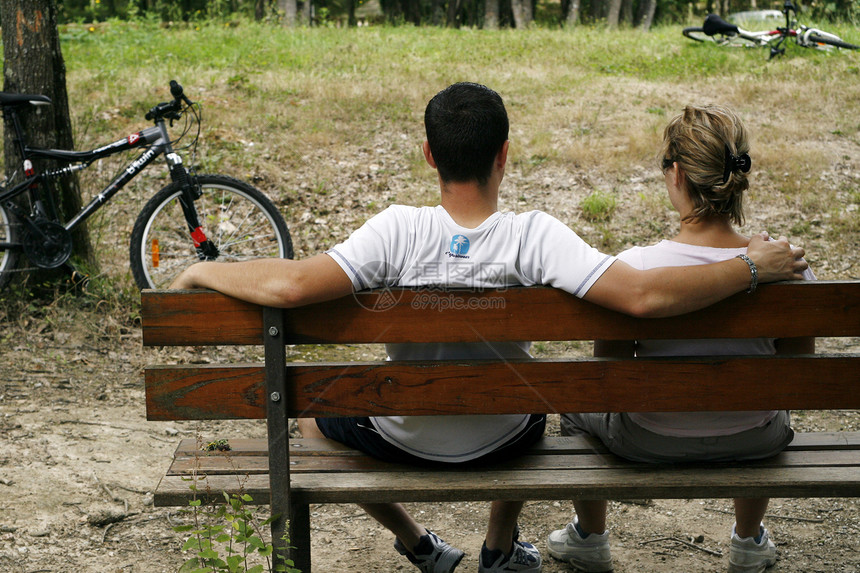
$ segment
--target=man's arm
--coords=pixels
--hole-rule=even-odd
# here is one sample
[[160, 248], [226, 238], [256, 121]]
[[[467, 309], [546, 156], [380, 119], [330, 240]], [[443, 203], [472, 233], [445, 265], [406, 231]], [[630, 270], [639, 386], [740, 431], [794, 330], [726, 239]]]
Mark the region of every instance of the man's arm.
[[[639, 317], [660, 317], [687, 313], [710, 305], [731, 295], [748, 289], [750, 285], [750, 268], [742, 259], [732, 259], [723, 262], [706, 265], [658, 268], [642, 271], [638, 270], [618, 260], [596, 281], [583, 298], [589, 301], [614, 310]], [[803, 249], [797, 248], [792, 249], [784, 236], [775, 241], [766, 241], [766, 235], [756, 235], [750, 242], [747, 254], [757, 267], [759, 283], [781, 280], [802, 280], [802, 271], [808, 266], [801, 258], [804, 253]]]
[[353, 292], [352, 281], [336, 262], [328, 254], [320, 254], [304, 260], [274, 259], [264, 259], [234, 263], [202, 262], [191, 266], [178, 276], [170, 286], [171, 289], [186, 289], [205, 288], [215, 290], [233, 297], [265, 306], [288, 308], [339, 298]]

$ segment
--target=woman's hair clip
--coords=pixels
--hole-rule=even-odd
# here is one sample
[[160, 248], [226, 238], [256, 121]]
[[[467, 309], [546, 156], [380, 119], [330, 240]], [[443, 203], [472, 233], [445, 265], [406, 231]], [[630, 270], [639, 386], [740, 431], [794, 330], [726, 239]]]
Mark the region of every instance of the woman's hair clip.
[[751, 158], [746, 152], [738, 156], [731, 153], [730, 149], [726, 145], [725, 150], [725, 166], [723, 176], [723, 185], [727, 182], [731, 173], [740, 171], [744, 173], [750, 172], [751, 164]]

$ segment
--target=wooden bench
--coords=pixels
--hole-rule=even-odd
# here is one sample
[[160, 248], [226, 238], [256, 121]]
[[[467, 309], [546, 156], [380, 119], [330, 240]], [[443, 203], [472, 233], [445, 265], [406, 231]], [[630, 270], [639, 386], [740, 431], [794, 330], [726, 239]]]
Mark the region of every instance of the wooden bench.
[[215, 493], [237, 491], [238, 475], [255, 502], [272, 504], [274, 540], [288, 531], [297, 568], [311, 571], [309, 504], [400, 501], [404, 502], [616, 498], [725, 498], [739, 496], [800, 497], [854, 497], [860, 495], [860, 432], [799, 433], [786, 451], [766, 461], [738, 464], [646, 465], [619, 460], [590, 438], [545, 437], [530, 453], [500, 467], [437, 471], [380, 462], [328, 440], [288, 439], [289, 417], [593, 412], [614, 411], [685, 411], [779, 409], [860, 409], [860, 354], [714, 357], [626, 360], [596, 358], [505, 361], [287, 363], [285, 344], [514, 340], [554, 341], [565, 340], [731, 337], [860, 337], [860, 281], [765, 284], [753, 295], [740, 294], [702, 311], [669, 319], [637, 319], [608, 311], [551, 288], [535, 287], [477, 292], [392, 290], [365, 292], [327, 303], [289, 310], [263, 308], [208, 291], [143, 291], [143, 341], [146, 346], [264, 345], [265, 364], [166, 364], [145, 369], [147, 418], [153, 420], [267, 419], [268, 440], [230, 439], [231, 452], [202, 452], [193, 440], [183, 440], [155, 494], [156, 506], [186, 505], [192, 495], [186, 475], [206, 476], [206, 488]]

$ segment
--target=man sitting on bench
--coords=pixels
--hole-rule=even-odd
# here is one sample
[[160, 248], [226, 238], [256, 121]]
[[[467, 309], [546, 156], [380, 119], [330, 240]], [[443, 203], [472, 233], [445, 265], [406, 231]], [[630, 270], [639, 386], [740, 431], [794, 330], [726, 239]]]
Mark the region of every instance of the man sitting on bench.
[[[427, 163], [437, 170], [442, 204], [435, 207], [392, 206], [373, 218], [332, 250], [301, 261], [269, 259], [236, 263], [203, 262], [192, 266], [177, 278], [170, 288], [208, 288], [264, 306], [291, 307], [339, 298], [358, 290], [392, 286], [477, 289], [537, 285], [550, 285], [611, 309], [638, 316], [661, 316], [690, 312], [749, 288], [756, 279], [765, 281], [799, 279], [806, 266], [802, 249], [791, 249], [786, 240], [766, 241], [766, 236], [754, 236], [748, 248], [749, 264], [739, 259], [703, 266], [640, 271], [594, 249], [558, 220], [538, 210], [518, 215], [498, 212], [498, 198], [508, 154], [508, 117], [500, 95], [484, 86], [459, 82], [435, 95], [425, 109], [426, 140], [422, 146]], [[326, 436], [386, 460], [438, 465], [499, 463], [516, 455], [541, 437], [546, 416], [500, 415], [480, 416], [389, 417], [299, 420], [304, 437]], [[453, 572], [464, 555], [418, 523], [400, 504], [362, 504], [363, 509], [396, 535], [395, 548], [425, 573]], [[524, 503], [515, 501], [493, 501], [479, 564], [480, 572], [515, 571], [533, 573], [541, 571], [541, 556], [532, 545], [518, 540], [517, 518]], [[472, 344], [388, 345], [387, 350], [392, 359], [528, 358], [529, 342]]]

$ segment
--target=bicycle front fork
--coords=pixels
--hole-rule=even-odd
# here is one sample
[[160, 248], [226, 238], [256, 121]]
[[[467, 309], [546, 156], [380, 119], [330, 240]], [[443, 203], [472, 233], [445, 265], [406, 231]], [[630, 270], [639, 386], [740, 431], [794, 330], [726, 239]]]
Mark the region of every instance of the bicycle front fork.
[[201, 191], [194, 177], [184, 168], [181, 158], [175, 153], [167, 153], [167, 159], [172, 180], [180, 185], [181, 192], [179, 200], [195, 249], [200, 260], [215, 260], [219, 254], [218, 248], [206, 235], [200, 223], [198, 214], [194, 203], [201, 195]]

